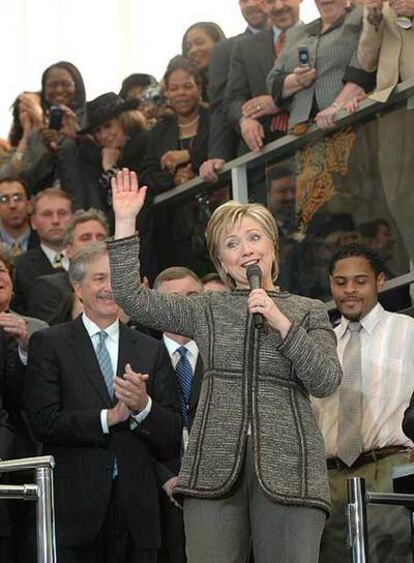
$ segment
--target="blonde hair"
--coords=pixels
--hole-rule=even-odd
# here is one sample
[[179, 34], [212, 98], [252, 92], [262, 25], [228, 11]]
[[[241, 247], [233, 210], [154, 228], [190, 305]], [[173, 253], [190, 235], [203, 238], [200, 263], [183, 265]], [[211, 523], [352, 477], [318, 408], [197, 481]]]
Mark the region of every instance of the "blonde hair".
[[231, 276], [226, 272], [222, 264], [219, 254], [219, 248], [222, 237], [229, 229], [246, 217], [253, 219], [261, 226], [271, 242], [274, 248], [274, 253], [272, 269], [272, 278], [274, 282], [278, 274], [278, 268], [279, 246], [277, 225], [274, 218], [269, 210], [261, 204], [253, 203], [242, 204], [234, 201], [228, 201], [216, 209], [212, 215], [207, 225], [206, 232], [207, 246], [210, 257], [221, 279], [229, 288], [235, 288], [235, 283]]
[[143, 114], [139, 110], [135, 109], [136, 110], [131, 110], [125, 111], [121, 113], [117, 116], [122, 127], [124, 131], [128, 134], [133, 130], [137, 128], [143, 129], [147, 129], [148, 127], [146, 120]]

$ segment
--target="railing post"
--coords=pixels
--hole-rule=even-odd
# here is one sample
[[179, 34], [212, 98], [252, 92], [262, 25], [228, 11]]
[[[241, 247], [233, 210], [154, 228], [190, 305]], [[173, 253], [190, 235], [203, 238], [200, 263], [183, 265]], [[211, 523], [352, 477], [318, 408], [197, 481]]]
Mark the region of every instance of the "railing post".
[[236, 166], [231, 169], [232, 183], [232, 199], [240, 203], [248, 203], [248, 189], [247, 174], [246, 165], [239, 165], [241, 166]]
[[40, 467], [36, 469], [36, 482], [38, 489], [37, 514], [37, 559], [38, 563], [56, 563], [55, 523], [54, 514], [54, 498], [52, 476], [52, 467]]
[[347, 514], [348, 526], [348, 539], [352, 554], [352, 563], [368, 563], [368, 544], [367, 523], [365, 499], [365, 480], [361, 478], [352, 478], [347, 480], [348, 506]]

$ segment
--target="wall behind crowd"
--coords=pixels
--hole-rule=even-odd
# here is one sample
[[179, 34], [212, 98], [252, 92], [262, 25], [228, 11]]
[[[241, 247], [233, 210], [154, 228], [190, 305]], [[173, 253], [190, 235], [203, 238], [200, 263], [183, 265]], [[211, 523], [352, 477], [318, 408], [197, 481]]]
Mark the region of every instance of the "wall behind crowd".
[[[0, 99], [0, 138], [7, 138], [11, 117], [9, 109], [16, 95], [24, 90], [39, 90], [41, 73], [53, 62], [60, 60], [69, 60], [79, 68], [84, 78], [87, 89], [87, 96], [89, 100], [104, 92], [113, 90], [118, 91], [123, 78], [133, 72], [146, 72], [161, 77], [171, 57], [180, 52], [182, 34], [191, 23], [204, 20], [214, 21], [220, 25], [228, 36], [238, 33], [246, 26], [241, 16], [237, 0], [176, 0], [169, 2], [162, 0], [102, 0], [98, 3], [94, 0], [73, 0], [69, 3], [62, 0], [5, 0], [0, 3], [0, 20], [2, 24], [2, 55], [0, 59], [1, 92]], [[301, 12], [302, 18], [306, 23], [318, 16], [313, 0], [303, 0]]]

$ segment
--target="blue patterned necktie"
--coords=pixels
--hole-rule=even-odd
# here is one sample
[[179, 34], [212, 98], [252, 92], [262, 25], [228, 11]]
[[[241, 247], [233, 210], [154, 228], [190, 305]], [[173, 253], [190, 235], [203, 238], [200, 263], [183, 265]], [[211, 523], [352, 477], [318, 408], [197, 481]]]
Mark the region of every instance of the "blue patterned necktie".
[[[108, 335], [105, 331], [101, 331], [97, 333], [99, 339], [98, 344], [96, 350], [96, 354], [101, 371], [111, 400], [113, 399], [113, 370], [110, 356], [108, 350], [106, 346], [105, 341]], [[112, 478], [115, 479], [118, 475], [118, 471], [117, 462], [114, 458], [114, 465], [112, 471]]]
[[109, 353], [106, 346], [105, 341], [108, 335], [105, 331], [101, 331], [97, 333], [99, 338], [98, 343], [96, 350], [97, 359], [110, 397], [113, 398], [113, 370], [111, 361]]
[[176, 349], [180, 356], [175, 369], [180, 388], [180, 405], [183, 425], [188, 429], [189, 421], [189, 407], [192, 385], [192, 368], [190, 362], [187, 357], [188, 350], [183, 346]]

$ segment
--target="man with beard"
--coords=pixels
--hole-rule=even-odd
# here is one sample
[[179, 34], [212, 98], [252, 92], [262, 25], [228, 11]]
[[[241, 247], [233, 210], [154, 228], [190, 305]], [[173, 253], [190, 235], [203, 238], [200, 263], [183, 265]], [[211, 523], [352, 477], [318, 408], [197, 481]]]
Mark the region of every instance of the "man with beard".
[[235, 45], [231, 55], [230, 70], [226, 93], [226, 102], [229, 120], [234, 129], [238, 132], [242, 142], [239, 148], [239, 155], [249, 150], [259, 150], [265, 144], [284, 135], [287, 129], [287, 118], [286, 114], [281, 115], [279, 109], [275, 106], [267, 88], [266, 79], [283, 47], [288, 29], [299, 24], [299, 7], [302, 0], [266, 0], [269, 12], [271, 27], [253, 36], [240, 39]]
[[[414, 320], [407, 316], [385, 311], [378, 301], [378, 293], [384, 283], [384, 266], [381, 258], [373, 249], [361, 244], [351, 243], [339, 248], [331, 260], [330, 269], [331, 292], [343, 319], [335, 329], [338, 341], [338, 355], [343, 368], [344, 376], [340, 388], [328, 398], [312, 400], [325, 443], [332, 501], [332, 512], [322, 537], [320, 563], [344, 563], [350, 560], [346, 546], [347, 530], [346, 523], [346, 480], [353, 477], [365, 477], [367, 491], [392, 492], [392, 468], [409, 462], [412, 443], [402, 432], [401, 423], [414, 388]], [[402, 507], [370, 506], [368, 512], [369, 560], [375, 563], [411, 562], [409, 513]]]
[[30, 223], [30, 212], [31, 208], [27, 186], [22, 180], [14, 178], [4, 178], [0, 180], [0, 240], [6, 248], [12, 257], [14, 257], [38, 245], [38, 240], [36, 234], [31, 230]]
[[25, 383], [24, 401], [36, 435], [43, 442], [45, 452], [54, 456], [56, 461], [55, 485], [57, 548], [60, 563], [100, 563], [104, 561], [115, 563], [155, 563], [160, 541], [158, 495], [154, 462], [170, 459], [180, 443], [181, 426], [173, 374], [169, 358], [160, 342], [127, 327], [119, 322], [119, 309], [112, 296], [108, 255], [104, 243], [94, 243], [80, 251], [71, 261], [69, 275], [77, 296], [83, 303], [84, 313], [75, 320], [35, 333], [30, 341], [28, 371]]
[[242, 15], [247, 23], [247, 27], [245, 31], [238, 35], [222, 41], [214, 46], [210, 56], [209, 67], [209, 97], [210, 103], [208, 159], [200, 166], [200, 176], [207, 181], [214, 182], [218, 179], [217, 175], [227, 161], [236, 157], [239, 140], [239, 136], [231, 127], [228, 121], [224, 104], [224, 99], [228, 76], [232, 50], [237, 40], [246, 37], [256, 34], [266, 28], [269, 24], [268, 11], [266, 0], [239, 0], [239, 4]]

